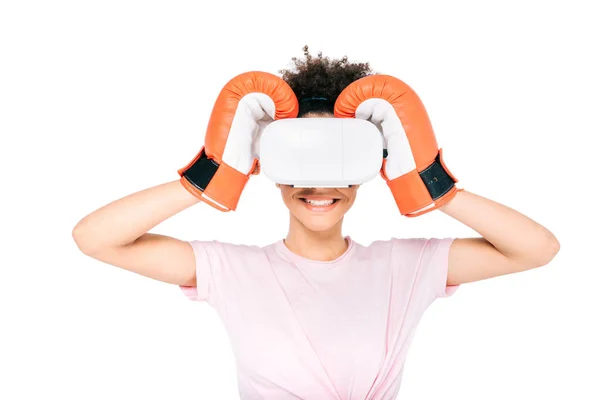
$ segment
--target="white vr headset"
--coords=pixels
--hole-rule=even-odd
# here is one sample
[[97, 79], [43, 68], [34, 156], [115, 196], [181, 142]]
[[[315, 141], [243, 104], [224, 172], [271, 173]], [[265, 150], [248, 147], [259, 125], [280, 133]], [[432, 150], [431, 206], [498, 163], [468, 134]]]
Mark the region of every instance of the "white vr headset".
[[271, 123], [264, 129], [260, 141], [260, 159], [261, 171], [271, 180], [277, 183], [299, 187], [328, 188], [339, 188], [366, 183], [378, 175], [382, 166], [384, 154], [383, 138], [378, 128], [372, 123], [366, 120], [350, 118], [294, 118], [277, 120]]

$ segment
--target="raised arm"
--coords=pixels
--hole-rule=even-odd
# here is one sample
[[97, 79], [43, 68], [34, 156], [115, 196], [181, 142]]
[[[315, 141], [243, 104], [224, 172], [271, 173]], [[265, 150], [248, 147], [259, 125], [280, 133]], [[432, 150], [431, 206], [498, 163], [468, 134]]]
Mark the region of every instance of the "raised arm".
[[110, 203], [84, 217], [73, 229], [73, 237], [80, 250], [85, 254], [100, 261], [164, 282], [187, 286], [195, 286], [195, 258], [191, 246], [185, 242], [171, 237], [147, 233], [155, 226], [200, 201], [181, 185], [180, 181], [173, 181], [135, 193]]
[[192, 248], [188, 243], [169, 237], [146, 233], [163, 221], [200, 201], [204, 202], [221, 211], [234, 211], [250, 176], [260, 171], [254, 140], [259, 137], [260, 129], [274, 119], [296, 117], [299, 105], [292, 90], [279, 76], [261, 72], [248, 72], [235, 77], [226, 84], [216, 101], [206, 132], [204, 145], [193, 160], [186, 166], [178, 171], [181, 179], [142, 191], [113, 202], [95, 211], [81, 220], [73, 230], [73, 237], [82, 252], [96, 259], [154, 279], [183, 286], [196, 286], [195, 275], [195, 256]]
[[560, 244], [555, 235], [543, 226], [517, 211], [504, 205], [469, 192], [461, 191], [451, 201], [440, 207], [441, 211], [479, 233], [483, 237], [455, 239], [450, 249], [448, 273], [448, 285], [456, 285], [523, 271], [543, 266], [549, 263], [559, 251]]

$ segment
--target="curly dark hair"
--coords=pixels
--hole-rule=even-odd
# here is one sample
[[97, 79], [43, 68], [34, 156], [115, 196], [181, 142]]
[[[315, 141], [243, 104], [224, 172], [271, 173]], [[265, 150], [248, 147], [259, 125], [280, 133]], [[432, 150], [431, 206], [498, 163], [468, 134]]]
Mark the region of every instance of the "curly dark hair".
[[283, 69], [279, 71], [284, 81], [288, 83], [296, 95], [300, 104], [299, 117], [305, 116], [309, 113], [316, 114], [326, 114], [333, 113], [334, 104], [340, 93], [351, 83], [361, 78], [374, 74], [368, 62], [349, 62], [347, 56], [337, 59], [332, 59], [323, 56], [321, 52], [317, 52], [317, 57], [312, 57], [307, 46], [303, 47], [304, 59], [293, 57], [291, 61], [293, 65], [293, 69]]

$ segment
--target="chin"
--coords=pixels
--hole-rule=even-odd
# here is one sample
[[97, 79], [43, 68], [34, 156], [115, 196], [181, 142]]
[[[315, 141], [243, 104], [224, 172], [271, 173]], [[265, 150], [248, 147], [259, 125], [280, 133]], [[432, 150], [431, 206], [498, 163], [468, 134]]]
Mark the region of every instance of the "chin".
[[299, 221], [309, 230], [313, 232], [325, 232], [330, 230], [335, 227], [339, 220], [331, 221], [327, 219], [311, 218], [299, 218]]
[[325, 211], [308, 209], [304, 204], [296, 204], [296, 206], [293, 213], [298, 220], [309, 230], [315, 232], [325, 232], [332, 229], [342, 220], [345, 213], [347, 211], [344, 203], [340, 202], [339, 204], [335, 204], [332, 209]]

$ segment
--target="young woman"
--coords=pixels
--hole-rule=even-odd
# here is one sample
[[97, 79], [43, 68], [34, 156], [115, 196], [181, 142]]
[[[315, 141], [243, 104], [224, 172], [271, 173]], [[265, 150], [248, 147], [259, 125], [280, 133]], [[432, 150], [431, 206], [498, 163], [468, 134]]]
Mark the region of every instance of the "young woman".
[[[242, 399], [392, 399], [398, 394], [405, 358], [415, 329], [426, 308], [437, 298], [452, 294], [460, 284], [527, 270], [546, 265], [559, 250], [559, 243], [550, 231], [513, 209], [464, 190], [438, 209], [479, 233], [480, 238], [410, 239], [383, 240], [364, 246], [341, 234], [344, 216], [354, 203], [358, 186], [342, 189], [310, 189], [279, 185], [283, 201], [289, 210], [290, 222], [286, 238], [265, 247], [235, 245], [214, 241], [182, 241], [175, 238], [148, 233], [153, 227], [200, 201], [177, 180], [133, 194], [102, 207], [81, 220], [74, 229], [73, 236], [82, 252], [98, 260], [155, 279], [180, 286], [191, 299], [207, 302], [218, 311], [230, 336], [238, 368], [239, 390]], [[282, 76], [300, 100], [300, 117], [332, 117], [333, 102], [343, 89], [356, 80], [372, 74], [369, 64], [311, 56], [305, 47], [305, 58], [293, 60], [295, 69], [282, 71]]]

